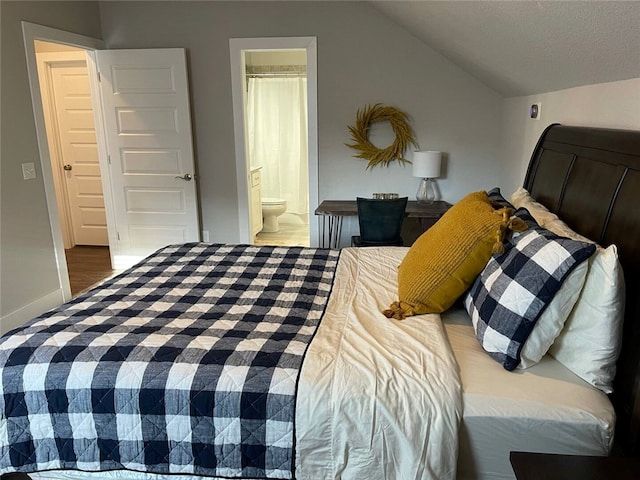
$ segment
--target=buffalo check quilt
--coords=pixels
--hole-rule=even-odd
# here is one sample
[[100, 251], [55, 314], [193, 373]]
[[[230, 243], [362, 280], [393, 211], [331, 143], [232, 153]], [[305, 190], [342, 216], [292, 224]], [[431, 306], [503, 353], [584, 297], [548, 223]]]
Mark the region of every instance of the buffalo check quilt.
[[165, 247], [144, 261], [93, 290], [5, 335], [0, 342], [0, 472], [72, 469], [91, 471], [122, 469], [160, 473], [180, 473], [235, 478], [294, 478], [295, 396], [303, 357], [320, 321], [331, 290], [339, 252], [334, 250], [291, 247], [233, 246], [195, 243]]

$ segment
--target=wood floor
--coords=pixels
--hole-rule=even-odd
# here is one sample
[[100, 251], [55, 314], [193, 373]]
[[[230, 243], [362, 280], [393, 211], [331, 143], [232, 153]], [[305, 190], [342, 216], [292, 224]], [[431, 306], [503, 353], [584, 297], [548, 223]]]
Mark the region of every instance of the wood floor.
[[[72, 295], [75, 296], [99, 282], [117, 273], [111, 267], [109, 251], [109, 247], [83, 246], [76, 246], [65, 251], [71, 289]], [[255, 244], [266, 245], [309, 246], [309, 225], [297, 225], [282, 223], [278, 233], [261, 233], [256, 237]]]
[[72, 295], [75, 297], [81, 292], [116, 273], [111, 267], [109, 251], [109, 247], [83, 246], [76, 246], [65, 251], [71, 289]]

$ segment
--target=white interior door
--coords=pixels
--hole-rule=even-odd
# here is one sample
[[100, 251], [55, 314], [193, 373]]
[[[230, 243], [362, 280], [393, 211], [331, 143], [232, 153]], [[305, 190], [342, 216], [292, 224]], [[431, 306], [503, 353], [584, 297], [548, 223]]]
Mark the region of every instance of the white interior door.
[[58, 168], [64, 168], [63, 173], [66, 187], [74, 244], [105, 246], [109, 245], [102, 187], [90, 88], [86, 63], [84, 59], [51, 64], [51, 77], [61, 158]]
[[200, 240], [200, 232], [196, 190], [196, 179], [193, 153], [185, 49], [156, 49], [150, 50], [113, 50], [97, 51], [96, 56], [99, 73], [105, 133], [118, 242], [118, 266], [130, 264], [165, 245]]

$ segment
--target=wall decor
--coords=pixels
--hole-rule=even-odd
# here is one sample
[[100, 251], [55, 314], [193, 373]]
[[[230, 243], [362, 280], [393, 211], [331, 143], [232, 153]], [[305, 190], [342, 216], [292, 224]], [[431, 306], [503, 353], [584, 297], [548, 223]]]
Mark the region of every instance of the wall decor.
[[[345, 145], [359, 151], [354, 157], [368, 160], [367, 170], [377, 165], [388, 166], [394, 159], [402, 163], [412, 163], [403, 156], [408, 145], [417, 146], [413, 133], [408, 123], [408, 115], [394, 107], [386, 106], [379, 103], [373, 105], [368, 105], [357, 112], [355, 126], [348, 126], [352, 139], [354, 143]], [[388, 120], [396, 137], [393, 143], [385, 148], [378, 148], [369, 141], [369, 130], [372, 124]]]

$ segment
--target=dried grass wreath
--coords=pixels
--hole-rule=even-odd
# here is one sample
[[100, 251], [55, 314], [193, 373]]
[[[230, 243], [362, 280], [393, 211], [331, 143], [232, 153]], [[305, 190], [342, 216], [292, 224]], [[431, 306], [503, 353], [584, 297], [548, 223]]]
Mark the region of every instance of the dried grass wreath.
[[[409, 144], [417, 146], [413, 133], [407, 122], [408, 118], [407, 114], [393, 107], [383, 106], [379, 103], [372, 106], [368, 105], [363, 110], [358, 110], [355, 126], [348, 126], [354, 144], [345, 144], [349, 147], [361, 151], [353, 157], [370, 160], [366, 169], [379, 165], [387, 166], [395, 159], [402, 163], [412, 163], [402, 156]], [[394, 142], [384, 149], [378, 148], [369, 141], [368, 135], [371, 124], [384, 121], [389, 121], [396, 137]]]

